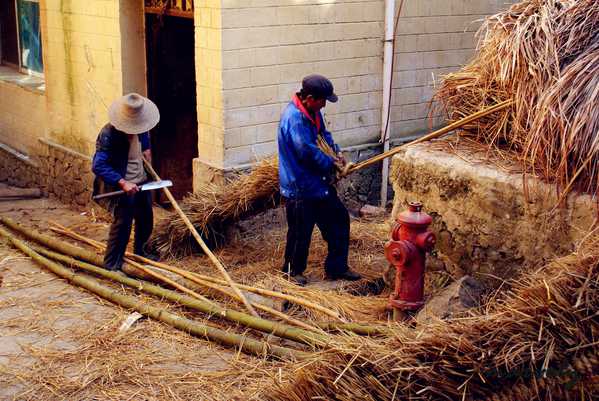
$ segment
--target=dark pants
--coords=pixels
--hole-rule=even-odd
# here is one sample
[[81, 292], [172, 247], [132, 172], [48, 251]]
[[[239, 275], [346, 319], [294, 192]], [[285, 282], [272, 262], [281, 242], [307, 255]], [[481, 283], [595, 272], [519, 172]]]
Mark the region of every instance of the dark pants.
[[337, 275], [345, 272], [348, 268], [349, 237], [350, 229], [349, 213], [334, 191], [323, 199], [286, 199], [286, 214], [288, 225], [287, 240], [283, 270], [294, 275], [303, 273], [306, 268], [312, 234], [315, 225], [317, 225], [324, 239], [328, 245], [328, 253], [325, 263], [325, 270], [328, 275]]
[[144, 247], [152, 232], [153, 226], [153, 221], [152, 200], [150, 191], [137, 192], [134, 196], [121, 195], [118, 200], [114, 208], [113, 213], [114, 220], [110, 228], [106, 251], [104, 258], [104, 265], [107, 269], [118, 270], [122, 267], [123, 259], [130, 236], [133, 221], [135, 221], [134, 254], [144, 254]]

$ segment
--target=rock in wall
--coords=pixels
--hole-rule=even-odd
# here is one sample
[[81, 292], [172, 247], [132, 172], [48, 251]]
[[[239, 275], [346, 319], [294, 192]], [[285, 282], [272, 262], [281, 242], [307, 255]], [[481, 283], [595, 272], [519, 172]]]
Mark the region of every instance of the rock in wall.
[[464, 156], [433, 149], [424, 145], [414, 145], [393, 157], [391, 179], [395, 193], [393, 216], [401, 212], [409, 201], [418, 200], [423, 203], [425, 211], [433, 217], [432, 229], [437, 235], [436, 257], [442, 261], [446, 269], [455, 279], [469, 273], [486, 278], [494, 276], [501, 278], [510, 278], [519, 269], [535, 265], [558, 255], [564, 255], [572, 250], [575, 243], [585, 236], [596, 221], [597, 212], [595, 203], [590, 196], [574, 194], [570, 196], [565, 207], [554, 209], [557, 199], [555, 187], [530, 178], [526, 181], [530, 191], [528, 197], [524, 195], [522, 175], [508, 173], [483, 163], [469, 162]]

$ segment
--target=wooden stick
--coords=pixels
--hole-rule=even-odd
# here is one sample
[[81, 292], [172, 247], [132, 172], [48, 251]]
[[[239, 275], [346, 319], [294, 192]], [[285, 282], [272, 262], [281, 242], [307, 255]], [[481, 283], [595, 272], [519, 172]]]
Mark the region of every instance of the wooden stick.
[[[341, 322], [346, 322], [337, 312], [305, 299], [288, 294], [241, 284], [237, 284], [239, 288], [257, 294], [285, 300], [320, 312], [329, 316]], [[159, 262], [154, 261], [126, 251], [127, 260], [134, 259], [139, 262], [154, 266], [180, 275], [185, 278], [198, 284], [208, 286], [207, 284], [211, 283], [223, 285], [227, 285], [226, 281], [175, 267]], [[94, 247], [99, 250], [106, 249], [102, 243], [81, 235], [53, 221], [48, 221], [56, 227], [51, 227], [51, 230], [78, 240]]]
[[465, 117], [429, 134], [410, 142], [396, 147], [388, 151], [375, 156], [371, 158], [355, 164], [349, 164], [343, 173], [344, 176], [381, 161], [398, 153], [405, 147], [437, 138], [447, 133], [490, 114], [497, 111], [502, 110], [512, 105], [515, 102], [512, 100], [507, 100], [483, 110]]
[[232, 333], [216, 328], [200, 324], [184, 317], [147, 304], [134, 297], [122, 294], [118, 291], [102, 285], [92, 278], [74, 272], [42, 256], [30, 248], [23, 242], [17, 239], [4, 229], [0, 228], [0, 235], [10, 240], [15, 247], [58, 276], [101, 297], [125, 308], [130, 309], [184, 331], [230, 347], [237, 347], [244, 352], [255, 355], [270, 355], [286, 359], [303, 359], [309, 357], [308, 353], [255, 340], [242, 335]]
[[[251, 305], [232, 279], [223, 265], [205, 243], [189, 219], [180, 207], [168, 188], [162, 188], [162, 189], [174, 208], [186, 225], [204, 252], [221, 273], [229, 285], [245, 306], [247, 309], [253, 316], [258, 317], [259, 315]], [[144, 158], [143, 160], [146, 167], [156, 181], [160, 181], [161, 179], [148, 161]]]

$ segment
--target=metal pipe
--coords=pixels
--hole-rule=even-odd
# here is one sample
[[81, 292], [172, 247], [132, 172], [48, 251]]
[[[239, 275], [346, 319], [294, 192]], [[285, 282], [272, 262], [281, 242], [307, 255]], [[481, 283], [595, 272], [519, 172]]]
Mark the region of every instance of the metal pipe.
[[[386, 0], [385, 5], [385, 25], [384, 48], [383, 83], [382, 116], [381, 114], [381, 140], [383, 144], [383, 152], [389, 151], [390, 144], [388, 130], [390, 107], [391, 90], [393, 69], [394, 45], [394, 40], [395, 0]], [[389, 170], [389, 159], [383, 159], [381, 191], [381, 207], [386, 207]]]

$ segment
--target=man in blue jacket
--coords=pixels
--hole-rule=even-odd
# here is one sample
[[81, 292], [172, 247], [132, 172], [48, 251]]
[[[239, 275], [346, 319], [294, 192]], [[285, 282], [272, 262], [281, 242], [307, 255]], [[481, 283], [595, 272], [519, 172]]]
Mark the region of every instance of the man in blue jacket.
[[[330, 134], [326, 129], [320, 110], [326, 106], [326, 101], [336, 102], [338, 100], [331, 82], [321, 75], [311, 75], [303, 78], [301, 91], [295, 95], [283, 113], [279, 125], [278, 138], [280, 191], [285, 200], [288, 229], [283, 271], [288, 274], [300, 285], [305, 285], [307, 280], [303, 273], [307, 266], [307, 261], [313, 229], [316, 224], [328, 246], [328, 253], [325, 263], [325, 271], [328, 279], [358, 280], [362, 277], [348, 268], [349, 237], [350, 229], [349, 213], [338, 197], [333, 182], [337, 166], [341, 166], [346, 162]], [[324, 153], [317, 145], [317, 140], [320, 135], [336, 153], [338, 157], [332, 157]]]
[[115, 100], [109, 108], [109, 123], [103, 127], [97, 138], [96, 149], [93, 159], [92, 169], [95, 175], [93, 196], [122, 189], [126, 194], [100, 199], [99, 203], [113, 214], [114, 219], [110, 228], [104, 260], [104, 268], [111, 270], [118, 270], [122, 268], [123, 260], [134, 220], [135, 222], [134, 254], [155, 258], [145, 252], [145, 245], [151, 234], [153, 227], [152, 201], [150, 191], [141, 192], [139, 187], [149, 179], [143, 163], [144, 155], [150, 162], [151, 158], [149, 132], [158, 122], [160, 118], [157, 106], [148, 99], [140, 95], [132, 93]]

